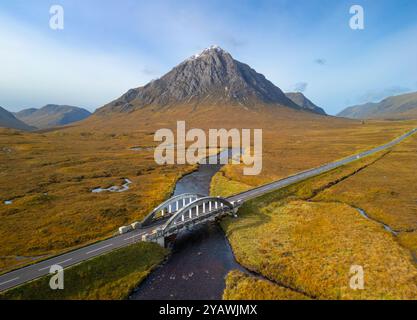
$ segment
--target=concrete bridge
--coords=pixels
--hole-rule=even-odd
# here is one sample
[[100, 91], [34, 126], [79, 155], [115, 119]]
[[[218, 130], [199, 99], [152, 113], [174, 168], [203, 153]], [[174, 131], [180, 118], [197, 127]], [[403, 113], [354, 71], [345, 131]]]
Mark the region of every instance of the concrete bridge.
[[154, 225], [157, 227], [151, 229], [151, 231], [142, 235], [142, 241], [148, 241], [155, 242], [165, 247], [165, 240], [183, 230], [185, 230], [197, 225], [218, 219], [226, 215], [231, 215], [235, 216], [239, 207], [242, 203], [239, 201], [230, 201], [224, 198], [218, 197], [203, 196], [198, 194], [192, 194], [188, 193], [173, 197], [164, 202], [147, 215], [140, 224], [142, 228]]

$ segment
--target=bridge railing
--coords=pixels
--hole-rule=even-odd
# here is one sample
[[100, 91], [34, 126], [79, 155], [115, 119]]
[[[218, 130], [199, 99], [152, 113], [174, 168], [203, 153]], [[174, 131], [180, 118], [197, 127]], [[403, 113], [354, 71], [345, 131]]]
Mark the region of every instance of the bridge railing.
[[202, 217], [208, 216], [212, 212], [222, 211], [223, 207], [228, 211], [233, 211], [234, 207], [232, 203], [227, 200], [223, 198], [217, 197], [205, 197], [197, 200], [184, 207], [174, 214], [168, 221], [163, 228], [166, 229], [173, 225], [185, 222], [187, 220], [193, 220]]
[[177, 233], [184, 229], [203, 223], [214, 220], [228, 214], [235, 214], [240, 203], [232, 203], [223, 198], [217, 197], [205, 197], [195, 201], [184, 207], [174, 214], [163, 226], [159, 227], [152, 232], [143, 236], [143, 241], [156, 241], [162, 238], [164, 238]]
[[141, 226], [147, 226], [159, 219], [163, 219], [171, 216], [182, 208], [196, 200], [205, 196], [197, 194], [187, 193], [175, 196], [167, 200], [162, 203], [157, 207], [150, 212], [141, 222]]

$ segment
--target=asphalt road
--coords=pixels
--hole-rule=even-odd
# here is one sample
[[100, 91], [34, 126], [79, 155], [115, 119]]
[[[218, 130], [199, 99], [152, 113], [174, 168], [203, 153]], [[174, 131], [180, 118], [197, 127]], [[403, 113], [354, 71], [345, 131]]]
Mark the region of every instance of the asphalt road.
[[229, 201], [235, 201], [240, 200], [245, 201], [284, 187], [294, 184], [307, 179], [321, 174], [365, 157], [376, 153], [380, 151], [385, 150], [401, 142], [413, 134], [417, 132], [417, 127], [409, 132], [398, 138], [386, 144], [364, 152], [342, 159], [338, 161], [323, 165], [323, 166], [298, 173], [292, 176], [258, 187], [228, 198]]
[[[0, 291], [6, 290], [43, 276], [48, 275], [51, 265], [59, 265], [65, 268], [79, 263], [111, 251], [131, 244], [141, 240], [141, 236], [146, 233], [151, 232], [161, 224], [156, 224], [146, 228], [134, 230], [124, 235], [118, 235], [108, 239], [96, 243], [49, 259], [11, 272], [0, 276]], [[228, 198], [229, 201], [234, 201], [241, 200], [243, 202], [256, 197], [318, 175], [375, 153], [389, 148], [399, 143], [416, 132], [417, 128], [390, 142], [368, 151], [331, 163], [324, 165], [320, 167], [305, 171], [283, 179], [239, 194]]]

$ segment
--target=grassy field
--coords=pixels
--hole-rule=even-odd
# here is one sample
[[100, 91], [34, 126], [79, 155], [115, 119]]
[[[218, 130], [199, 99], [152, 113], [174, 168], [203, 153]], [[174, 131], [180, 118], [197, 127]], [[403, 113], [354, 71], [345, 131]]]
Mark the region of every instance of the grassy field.
[[84, 300], [88, 299], [101, 300], [115, 300], [126, 299], [131, 292], [149, 273], [149, 272], [165, 258], [167, 254], [167, 250], [155, 244], [142, 242], [111, 252], [65, 270], [64, 277], [64, 290], [51, 290], [49, 286], [50, 276], [44, 277], [8, 291], [0, 295], [0, 299], [9, 300]]
[[346, 203], [364, 210], [370, 217], [387, 225], [399, 233], [398, 237], [401, 244], [411, 250], [417, 259], [417, 195], [417, 136], [414, 135], [396, 147], [385, 157], [373, 165], [349, 179], [333, 187], [326, 190], [315, 197], [313, 201], [336, 201]]
[[[64, 252], [110, 236], [122, 225], [139, 220], [153, 208], [170, 195], [177, 179], [196, 168], [192, 166], [159, 166], [155, 163], [152, 149], [134, 151], [129, 148], [156, 146], [153, 137], [155, 130], [162, 128], [174, 128], [177, 119], [187, 119], [187, 128], [264, 128], [264, 140], [263, 172], [257, 177], [242, 177], [242, 166], [225, 167], [221, 175], [214, 178], [223, 182], [213, 184], [219, 188], [227, 183], [227, 188], [215, 190], [216, 193], [236, 192], [304, 170], [386, 142], [415, 126], [416, 122], [365, 122], [315, 116], [308, 113], [282, 110], [235, 110], [231, 107], [218, 109], [208, 106], [202, 113], [192, 109], [174, 108], [164, 111], [147, 111], [101, 117], [93, 116], [84, 122], [70, 127], [36, 133], [24, 133], [11, 130], [0, 130], [0, 274], [46, 257]], [[99, 187], [122, 186], [125, 177], [132, 181], [129, 191], [117, 193], [91, 193], [92, 189]], [[10, 199], [13, 204], [5, 204]]]
[[[42, 134], [32, 133], [22, 133], [3, 129], [0, 133], [0, 145], [4, 146], [0, 151], [0, 273], [47, 256], [52, 255], [105, 238], [115, 233], [120, 226], [140, 219], [154, 207], [170, 195], [177, 179], [183, 174], [192, 170], [192, 166], [159, 166], [154, 162], [153, 151], [131, 151], [130, 147], [152, 143], [141, 138], [144, 133], [112, 135], [95, 133], [91, 134], [62, 131], [60, 130]], [[115, 192], [91, 193], [92, 189], [99, 187], [120, 186], [124, 183], [124, 177], [133, 181], [128, 191], [119, 193]], [[3, 203], [7, 200], [13, 200], [9, 206]]]
[[[355, 208], [348, 204], [327, 198], [324, 202], [319, 201], [321, 195], [329, 192], [340, 185], [349, 185], [349, 181], [388, 160], [391, 153], [384, 152], [309, 180], [250, 201], [239, 210], [239, 220], [227, 219], [223, 222], [223, 227], [230, 241], [237, 260], [245, 267], [277, 283], [313, 298], [322, 299], [417, 299], [417, 270], [409, 250], [402, 245], [397, 238], [382, 228], [380, 224], [362, 217]], [[271, 295], [261, 286], [248, 287], [248, 281], [256, 281], [231, 275], [231, 280], [225, 292], [226, 296], [240, 298], [235, 289], [241, 286], [252, 292], [241, 297], [254, 296], [268, 299]], [[362, 265], [365, 272], [365, 290], [352, 290], [349, 286], [351, 265]], [[213, 185], [212, 190], [227, 190], [227, 185], [217, 186]], [[360, 191], [361, 196], [365, 198], [369, 195], [367, 188]], [[292, 299], [292, 292], [288, 296], [280, 295], [277, 299]], [[221, 183], [225, 180], [214, 180]], [[373, 197], [368, 198], [373, 201]]]
[[227, 274], [226, 283], [226, 288], [223, 295], [223, 300], [280, 300], [284, 299], [289, 300], [308, 300], [309, 298], [304, 295], [274, 284], [268, 281], [249, 276], [239, 271], [235, 270]]

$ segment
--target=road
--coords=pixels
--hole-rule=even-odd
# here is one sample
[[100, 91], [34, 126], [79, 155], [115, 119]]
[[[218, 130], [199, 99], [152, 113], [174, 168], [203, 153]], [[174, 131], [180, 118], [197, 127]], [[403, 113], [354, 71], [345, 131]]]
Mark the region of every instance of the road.
[[[116, 249], [129, 245], [140, 240], [143, 234], [151, 232], [161, 224], [156, 224], [146, 228], [134, 230], [129, 233], [122, 235], [118, 235], [113, 237], [96, 243], [46, 260], [11, 272], [0, 276], [0, 291], [6, 290], [43, 276], [48, 275], [51, 265], [59, 265], [65, 268], [79, 263], [109, 252]], [[365, 152], [331, 163], [309, 170], [294, 175], [250, 190], [228, 198], [230, 202], [240, 200], [243, 202], [256, 197], [318, 175], [357, 160], [389, 148], [401, 142], [408, 137], [417, 132], [417, 128], [386, 144]]]
[[321, 166], [320, 167], [301, 172], [289, 177], [255, 188], [234, 196], [227, 199], [230, 201], [234, 201], [241, 200], [246, 201], [250, 199], [255, 198], [261, 195], [287, 186], [321, 174], [347, 164], [354, 161], [376, 153], [380, 151], [388, 149], [393, 146], [401, 142], [405, 139], [417, 132], [417, 127], [407, 133], [392, 141], [386, 144], [364, 152]]

